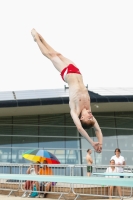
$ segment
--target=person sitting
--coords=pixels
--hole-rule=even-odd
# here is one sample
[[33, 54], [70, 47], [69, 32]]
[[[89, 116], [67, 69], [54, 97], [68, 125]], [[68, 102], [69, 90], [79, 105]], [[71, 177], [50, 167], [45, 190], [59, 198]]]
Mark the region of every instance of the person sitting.
[[[110, 162], [110, 168], [109, 166], [106, 170], [106, 173], [118, 173], [119, 171], [117, 167], [115, 167], [115, 160], [111, 159]], [[113, 195], [113, 191], [115, 186], [109, 186], [108, 190], [109, 188], [109, 198], [111, 199]], [[117, 188], [118, 193], [121, 198], [121, 187], [120, 186], [116, 186]], [[106, 176], [106, 178], [119, 178], [119, 176]]]
[[[34, 175], [38, 175], [40, 166], [39, 167], [40, 162], [36, 162], [35, 164], [30, 166], [27, 170], [26, 173], [29, 174]], [[32, 181], [28, 180], [25, 182], [24, 189], [27, 190], [33, 190], [33, 186], [34, 184], [39, 192], [39, 186], [37, 182], [36, 181]], [[28, 193], [27, 191], [23, 193], [25, 194], [22, 195], [22, 198], [25, 198], [26, 197]], [[29, 197], [30, 197], [31, 193], [27, 196]]]
[[[52, 182], [40, 182], [40, 188], [41, 194], [40, 192], [40, 197], [45, 198], [48, 191], [50, 191], [52, 184]], [[46, 160], [45, 161], [44, 159], [42, 168], [40, 168], [39, 173], [39, 175], [53, 175], [53, 173], [52, 169], [47, 166], [47, 164], [48, 164]], [[42, 192], [43, 190], [43, 194]]]

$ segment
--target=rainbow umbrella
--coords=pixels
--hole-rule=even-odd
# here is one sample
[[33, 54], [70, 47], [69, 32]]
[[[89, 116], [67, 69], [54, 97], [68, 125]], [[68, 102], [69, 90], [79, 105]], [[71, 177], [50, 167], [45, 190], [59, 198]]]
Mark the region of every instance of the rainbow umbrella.
[[44, 162], [42, 161], [46, 160], [48, 164], [60, 164], [60, 162], [55, 155], [54, 156], [51, 152], [41, 149], [35, 149], [33, 150], [29, 150], [22, 154], [22, 157], [33, 162]]

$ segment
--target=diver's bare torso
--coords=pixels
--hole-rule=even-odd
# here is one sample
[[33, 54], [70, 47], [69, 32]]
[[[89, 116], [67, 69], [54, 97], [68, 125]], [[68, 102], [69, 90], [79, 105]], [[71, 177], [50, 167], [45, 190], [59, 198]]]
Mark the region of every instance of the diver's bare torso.
[[83, 109], [84, 108], [85, 108], [90, 111], [91, 111], [90, 102], [90, 97], [88, 93], [88, 91], [83, 82], [82, 76], [81, 74], [77, 74], [73, 73], [71, 74], [67, 74], [66, 77], [66, 82], [68, 83], [69, 87], [69, 105], [71, 109], [75, 111], [78, 116], [79, 116], [79, 115]]

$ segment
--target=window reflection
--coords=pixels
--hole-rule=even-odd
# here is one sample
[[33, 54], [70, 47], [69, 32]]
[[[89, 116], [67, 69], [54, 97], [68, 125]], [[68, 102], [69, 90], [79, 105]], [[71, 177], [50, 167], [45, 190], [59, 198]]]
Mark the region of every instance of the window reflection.
[[28, 137], [20, 136], [19, 137], [13, 136], [12, 139], [12, 147], [24, 147], [35, 148], [33, 147], [37, 148], [38, 146], [38, 138], [37, 137], [33, 137], [29, 136]]
[[[86, 150], [89, 148], [93, 150], [92, 146], [79, 134], [69, 114], [55, 114], [51, 115], [30, 116], [0, 117], [0, 156], [1, 162], [5, 162], [22, 163], [28, 161], [22, 158], [22, 152], [35, 148], [42, 148], [53, 151], [56, 156], [61, 160], [61, 163], [72, 164], [79, 164], [81, 163], [86, 164]], [[102, 130], [103, 134], [103, 150], [101, 154], [92, 151], [92, 156], [95, 164], [108, 164], [111, 157], [114, 153], [114, 149], [119, 146], [125, 159], [127, 164], [131, 165], [133, 161], [132, 151], [133, 147], [133, 112], [121, 112], [115, 113], [111, 113], [95, 113], [95, 116]], [[95, 141], [97, 141], [93, 128], [87, 131], [90, 137]]]
[[9, 163], [11, 162], [11, 148], [9, 147], [3, 148], [5, 147], [1, 148], [0, 149], [0, 162]]

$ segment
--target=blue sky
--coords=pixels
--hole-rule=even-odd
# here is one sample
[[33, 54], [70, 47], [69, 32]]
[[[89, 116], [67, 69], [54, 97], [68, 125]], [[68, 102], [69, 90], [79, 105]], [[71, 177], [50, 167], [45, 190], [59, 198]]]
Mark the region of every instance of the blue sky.
[[59, 73], [54, 68], [51, 62], [41, 54], [36, 44], [31, 37], [31, 29], [34, 28], [40, 33], [53, 48], [72, 60], [76, 63], [83, 75], [84, 83], [90, 87], [132, 87], [133, 51], [133, 1], [113, 0], [42, 0], [0, 0], [0, 36], [0, 66], [1, 70], [0, 91], [27, 90], [57, 88], [64, 88], [65, 83], [62, 80]]

